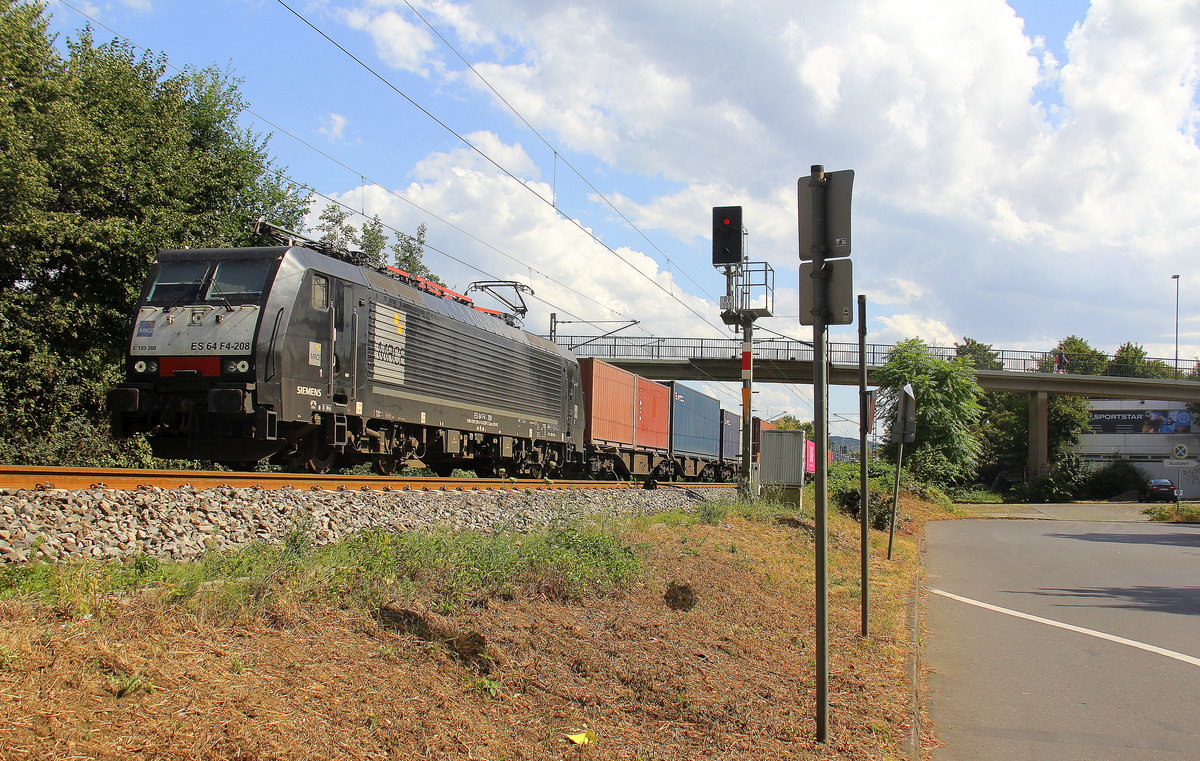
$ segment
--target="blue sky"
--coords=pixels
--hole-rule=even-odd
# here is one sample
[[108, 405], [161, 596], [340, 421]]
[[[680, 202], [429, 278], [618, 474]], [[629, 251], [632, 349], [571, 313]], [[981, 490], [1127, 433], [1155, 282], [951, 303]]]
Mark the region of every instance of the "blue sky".
[[[176, 65], [230, 67], [252, 107], [245, 123], [274, 134], [270, 148], [295, 179], [404, 231], [426, 222], [429, 243], [471, 266], [429, 252], [427, 263], [454, 286], [493, 276], [525, 280], [538, 292], [526, 326], [545, 333], [549, 311], [591, 319], [637, 318], [654, 336], [723, 336], [714, 301], [724, 284], [708, 263], [710, 206], [743, 204], [752, 259], [769, 261], [777, 273], [776, 316], [761, 325], [787, 335], [810, 336], [796, 323], [795, 182], [812, 164], [855, 169], [855, 287], [871, 301], [870, 342], [889, 343], [916, 335], [941, 346], [967, 335], [1002, 348], [1044, 350], [1071, 333], [1108, 352], [1130, 340], [1165, 358], [1174, 354], [1174, 284], [1169, 275], [1181, 273], [1180, 355], [1200, 355], [1200, 245], [1196, 86], [1200, 63], [1200, 8], [1177, 0], [1098, 0], [1094, 3], [981, 0], [761, 0], [753, 4], [714, 0], [683, 4], [661, 0], [476, 0], [286, 0], [290, 6], [389, 81], [375, 78], [275, 0], [70, 0], [70, 4]], [[756, 399], [764, 414], [811, 415], [811, 392], [766, 387]], [[68, 37], [88, 21], [62, 3], [52, 1], [53, 29]], [[508, 177], [395, 91], [411, 98], [521, 181]], [[519, 118], [459, 59], [458, 52], [521, 114]], [[832, 411], [854, 413], [853, 397], [838, 393]], [[832, 341], [854, 341], [854, 328], [835, 330]], [[595, 232], [620, 258], [594, 243], [579, 227]], [[414, 9], [458, 50], [448, 48]]]

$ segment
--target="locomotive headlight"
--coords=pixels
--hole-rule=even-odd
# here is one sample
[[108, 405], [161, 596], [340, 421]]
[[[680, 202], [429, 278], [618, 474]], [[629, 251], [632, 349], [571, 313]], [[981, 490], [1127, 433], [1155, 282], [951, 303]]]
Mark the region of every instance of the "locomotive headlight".
[[133, 368], [135, 372], [140, 374], [147, 372], [147, 364], [144, 360], [139, 360], [133, 364]]
[[232, 374], [238, 372], [238, 364], [236, 361], [230, 360], [227, 364], [225, 369], [227, 373]]
[[237, 362], [235, 370], [239, 373], [245, 373], [249, 371], [250, 365], [248, 361], [244, 360]]
[[148, 367], [148, 371], [152, 373], [156, 373], [160, 367], [156, 361], [150, 361]]

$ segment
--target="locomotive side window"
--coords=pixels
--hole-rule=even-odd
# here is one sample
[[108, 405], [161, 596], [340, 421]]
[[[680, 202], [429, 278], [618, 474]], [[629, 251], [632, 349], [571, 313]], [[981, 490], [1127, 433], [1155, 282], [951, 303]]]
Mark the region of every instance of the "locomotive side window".
[[218, 260], [205, 300], [216, 301], [233, 296], [242, 297], [258, 297], [262, 295], [273, 261], [264, 259], [254, 260]]
[[324, 311], [328, 309], [329, 305], [329, 293], [328, 278], [325, 276], [314, 274], [312, 284], [312, 291], [311, 304], [313, 309]]
[[179, 261], [162, 263], [147, 300], [152, 303], [173, 304], [198, 301], [201, 285], [209, 267], [209, 261]]

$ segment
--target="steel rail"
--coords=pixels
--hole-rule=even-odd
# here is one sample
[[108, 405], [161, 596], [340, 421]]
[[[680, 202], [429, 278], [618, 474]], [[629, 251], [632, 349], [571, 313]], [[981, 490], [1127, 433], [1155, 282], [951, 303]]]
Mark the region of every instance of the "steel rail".
[[[227, 487], [240, 488], [256, 487], [273, 490], [289, 487], [300, 490], [345, 491], [454, 491], [520, 489], [641, 489], [642, 482], [536, 479], [432, 478], [363, 475], [153, 470], [0, 465], [0, 489], [64, 489], [73, 490], [99, 488], [125, 490], [152, 487], [169, 489], [190, 486], [199, 489]], [[732, 488], [734, 484], [689, 482], [658, 482], [661, 488]]]

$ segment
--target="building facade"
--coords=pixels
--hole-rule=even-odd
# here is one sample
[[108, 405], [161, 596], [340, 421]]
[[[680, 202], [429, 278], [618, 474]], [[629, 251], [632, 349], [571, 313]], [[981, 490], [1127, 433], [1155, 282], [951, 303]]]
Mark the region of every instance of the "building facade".
[[1126, 461], [1142, 469], [1149, 478], [1168, 478], [1183, 490], [1183, 499], [1200, 499], [1200, 467], [1185, 468], [1169, 467], [1166, 463], [1173, 460], [1200, 460], [1200, 433], [1184, 403], [1159, 401], [1108, 400], [1091, 399], [1090, 433], [1082, 434], [1074, 452], [1084, 458], [1097, 464]]

